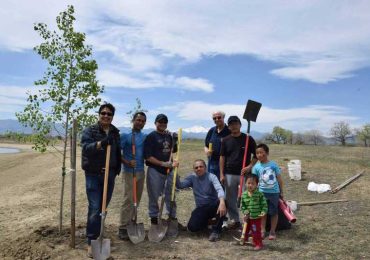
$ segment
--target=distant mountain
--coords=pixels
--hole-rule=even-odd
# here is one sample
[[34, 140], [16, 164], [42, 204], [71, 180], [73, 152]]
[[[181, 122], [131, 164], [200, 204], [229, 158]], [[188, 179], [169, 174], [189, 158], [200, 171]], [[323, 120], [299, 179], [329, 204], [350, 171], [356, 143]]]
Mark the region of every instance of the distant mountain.
[[22, 126], [17, 120], [5, 119], [7, 120], [0, 120], [0, 134], [4, 134], [8, 131], [21, 133], [30, 134], [32, 133], [32, 129], [28, 127], [27, 128]]
[[[28, 134], [32, 134], [32, 129], [28, 127], [23, 127], [17, 120], [7, 119], [5, 120], [0, 120], [0, 134], [4, 134], [8, 131]], [[204, 139], [209, 129], [202, 126], [194, 126], [189, 128], [183, 128], [183, 139]], [[251, 131], [251, 135], [257, 140], [262, 138], [266, 134], [261, 132]], [[124, 133], [127, 133], [131, 131], [131, 127], [118, 127], [119, 130]], [[150, 133], [156, 129], [150, 128], [144, 128], [143, 133]], [[51, 135], [57, 135], [56, 132]], [[243, 128], [242, 130], [244, 133], [245, 131]]]

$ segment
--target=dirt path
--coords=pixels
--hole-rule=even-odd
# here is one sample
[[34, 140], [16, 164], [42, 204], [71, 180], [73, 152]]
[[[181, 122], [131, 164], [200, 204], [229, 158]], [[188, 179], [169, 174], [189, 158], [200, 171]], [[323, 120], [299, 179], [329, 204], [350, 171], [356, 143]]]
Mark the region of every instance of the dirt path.
[[[251, 247], [236, 247], [233, 237], [240, 234], [231, 232], [224, 233], [221, 241], [214, 243], [208, 242], [206, 233], [192, 235], [182, 231], [177, 239], [166, 239], [157, 245], [147, 241], [135, 246], [129, 242], [118, 240], [116, 233], [118, 228], [120, 197], [122, 191], [121, 178], [117, 178], [113, 197], [107, 218], [107, 235], [112, 241], [112, 259], [241, 259], [249, 257], [261, 259], [333, 258], [338, 259], [361, 259], [369, 256], [370, 252], [367, 237], [370, 232], [368, 222], [370, 211], [367, 188], [370, 184], [370, 177], [366, 173], [361, 179], [336, 195], [334, 199], [346, 198], [351, 200], [347, 203], [302, 207], [297, 213], [298, 222], [291, 230], [279, 232], [277, 242], [265, 241], [266, 249], [260, 252], [253, 252]], [[76, 224], [78, 226], [76, 250], [69, 249], [69, 233], [70, 177], [66, 175], [66, 182], [63, 233], [59, 234], [57, 228], [58, 224], [60, 185], [60, 156], [52, 152], [42, 154], [31, 151], [30, 146], [1, 144], [0, 147], [15, 147], [23, 149], [21, 153], [13, 154], [0, 154], [0, 259], [86, 259], [85, 252], [86, 245], [84, 235], [87, 205], [84, 184], [84, 177], [80, 168], [77, 172], [77, 201]], [[285, 178], [287, 185], [286, 196], [302, 201], [320, 200], [334, 198], [329, 194], [317, 195], [306, 191], [308, 179], [317, 176], [325, 181], [332, 180], [338, 185], [349, 173], [341, 173], [342, 165], [332, 168], [332, 174], [325, 177], [318, 171], [326, 165], [319, 163], [316, 169], [315, 161], [321, 161], [322, 156], [318, 154], [318, 159], [309, 157], [309, 168], [305, 169], [304, 180], [300, 182], [292, 182]], [[194, 204], [191, 191], [183, 191], [178, 194], [178, 218], [184, 225], [189, 217]], [[147, 202], [146, 190], [144, 192], [142, 205], [139, 209], [139, 221], [144, 222], [146, 228], [149, 227], [146, 208]], [[199, 156], [198, 152], [184, 152], [184, 158], [190, 161]], [[352, 167], [362, 168], [369, 163], [365, 159]], [[343, 157], [347, 158], [354, 152], [350, 149]], [[365, 171], [370, 172], [369, 165]], [[303, 152], [300, 157], [305, 158]], [[287, 156], [285, 152], [282, 158]], [[293, 155], [298, 153], [294, 150]]]

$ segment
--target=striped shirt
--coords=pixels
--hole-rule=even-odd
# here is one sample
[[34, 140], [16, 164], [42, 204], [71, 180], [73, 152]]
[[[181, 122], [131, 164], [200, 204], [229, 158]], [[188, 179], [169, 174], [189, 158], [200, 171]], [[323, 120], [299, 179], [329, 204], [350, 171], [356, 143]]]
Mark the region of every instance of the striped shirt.
[[266, 214], [268, 209], [267, 202], [262, 192], [255, 190], [251, 195], [251, 197], [248, 193], [248, 191], [246, 191], [242, 194], [241, 209], [244, 215], [245, 214], [249, 214], [250, 219], [255, 219], [259, 217], [263, 214]]

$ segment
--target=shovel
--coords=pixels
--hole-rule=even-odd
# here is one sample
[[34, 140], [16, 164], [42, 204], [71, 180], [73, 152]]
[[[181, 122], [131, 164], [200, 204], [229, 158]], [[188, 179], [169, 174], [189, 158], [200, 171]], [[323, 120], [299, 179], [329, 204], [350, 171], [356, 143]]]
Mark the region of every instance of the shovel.
[[[168, 225], [167, 236], [172, 237], [177, 237], [178, 233], [178, 220], [176, 219], [172, 219], [171, 216], [173, 208], [175, 205], [175, 191], [176, 183], [178, 168], [177, 166], [174, 170], [174, 171], [171, 196], [170, 209], [168, 220]], [[180, 128], [178, 132], [178, 145], [176, 157], [176, 161], [179, 161], [180, 147], [182, 136], [182, 128]]]
[[[242, 168], [246, 167], [246, 162], [248, 151], [249, 140], [250, 126], [250, 121], [256, 122], [257, 117], [262, 104], [258, 102], [252, 100], [248, 100], [246, 108], [244, 113], [243, 118], [247, 120], [248, 124], [248, 126], [246, 136], [246, 140], [244, 154], [243, 159]], [[238, 209], [240, 206], [241, 199], [244, 183], [244, 176], [245, 175], [241, 174], [240, 179], [238, 194], [237, 203]]]
[[158, 218], [158, 223], [159, 224], [155, 225], [152, 224], [149, 230], [148, 234], [148, 238], [150, 242], [159, 242], [165, 237], [168, 227], [168, 226], [163, 224], [162, 221], [162, 212], [164, 207], [165, 195], [165, 189], [162, 194], [162, 198], [160, 200], [160, 206]]
[[[143, 223], [137, 223], [137, 184], [136, 173], [136, 169], [137, 168], [133, 167], [133, 192], [134, 212], [134, 217], [127, 227], [127, 232], [130, 240], [135, 244], [142, 242], [145, 238], [145, 234], [144, 225]], [[135, 140], [134, 133], [132, 133], [132, 150], [133, 158], [135, 158], [136, 151], [135, 144]]]
[[102, 260], [106, 260], [110, 255], [110, 239], [103, 239], [104, 233], [104, 224], [106, 216], [107, 188], [108, 184], [109, 166], [111, 147], [109, 144], [107, 147], [106, 159], [105, 170], [104, 181], [103, 196], [102, 205], [101, 222], [100, 233], [99, 237], [95, 240], [91, 240], [92, 254], [94, 259]]

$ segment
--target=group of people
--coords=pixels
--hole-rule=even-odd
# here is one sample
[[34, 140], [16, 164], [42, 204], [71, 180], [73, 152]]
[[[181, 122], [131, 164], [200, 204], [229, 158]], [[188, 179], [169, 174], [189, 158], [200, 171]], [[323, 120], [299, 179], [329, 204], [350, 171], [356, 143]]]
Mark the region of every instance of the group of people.
[[[209, 241], [218, 241], [224, 225], [229, 229], [241, 229], [241, 223], [238, 204], [238, 189], [241, 174], [246, 176], [246, 189], [241, 198], [241, 210], [243, 214], [243, 222], [248, 223], [247, 235], [251, 235], [256, 250], [261, 249], [265, 232], [266, 214], [271, 216], [271, 228], [268, 238], [272, 240], [276, 238], [277, 213], [279, 196], [282, 196], [283, 183], [280, 174], [280, 170], [276, 163], [268, 160], [269, 148], [264, 144], [256, 145], [255, 140], [250, 136], [241, 132], [241, 120], [236, 116], [230, 116], [225, 124], [225, 113], [218, 111], [211, 114], [215, 124], [208, 132], [205, 141], [204, 151], [208, 159], [208, 167], [204, 159], [196, 159], [193, 164], [193, 172], [182, 180], [177, 176], [176, 185], [178, 189], [192, 188], [196, 207], [192, 212], [186, 228], [191, 232], [195, 232], [206, 229], [211, 223], [212, 227]], [[86, 232], [88, 247], [88, 255], [91, 256], [91, 241], [97, 238], [100, 234], [101, 210], [107, 146], [110, 145], [109, 171], [107, 197], [107, 206], [112, 196], [116, 177], [122, 172], [123, 192], [118, 235], [120, 239], [124, 240], [128, 239], [127, 227], [133, 218], [133, 171], [135, 171], [137, 180], [135, 189], [138, 203], [140, 202], [146, 178], [149, 202], [148, 209], [151, 225], [158, 225], [159, 206], [157, 202], [160, 195], [164, 192], [166, 208], [170, 219], [176, 219], [176, 204], [171, 205], [170, 201], [173, 178], [173, 169], [179, 166], [179, 162], [173, 159], [173, 154], [177, 152], [177, 134], [171, 134], [167, 129], [168, 117], [163, 114], [158, 114], [155, 119], [155, 130], [146, 136], [142, 131], [146, 123], [146, 113], [138, 111], [132, 116], [132, 132], [120, 134], [118, 129], [112, 123], [115, 112], [113, 104], [105, 103], [99, 107], [99, 118], [97, 123], [84, 129], [81, 139], [82, 153], [82, 167], [85, 172], [86, 182], [86, 192], [88, 200], [88, 210]], [[146, 175], [144, 169], [144, 163], [147, 167]]]

